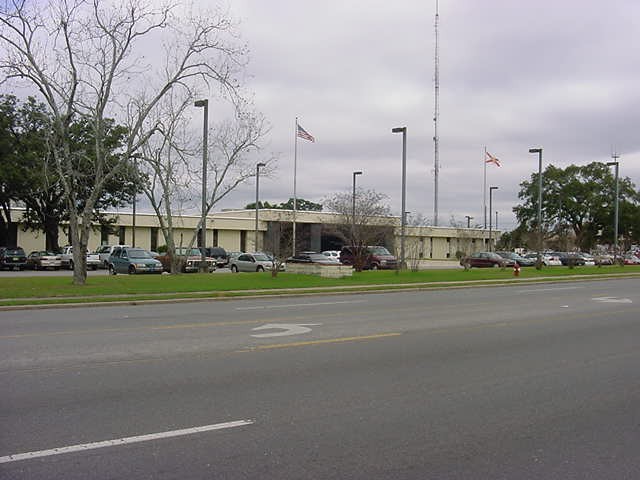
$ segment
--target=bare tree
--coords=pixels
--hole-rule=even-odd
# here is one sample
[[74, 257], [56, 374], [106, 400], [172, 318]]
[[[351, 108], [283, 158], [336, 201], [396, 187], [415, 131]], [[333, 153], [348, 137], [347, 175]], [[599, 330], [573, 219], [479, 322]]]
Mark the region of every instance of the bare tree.
[[[157, 216], [169, 255], [172, 260], [171, 272], [180, 272], [180, 260], [176, 255], [176, 246], [174, 234], [174, 214], [183, 214], [185, 201], [200, 195], [193, 185], [202, 185], [202, 165], [196, 158], [200, 152], [200, 140], [195, 140], [190, 128], [191, 124], [189, 112], [192, 108], [194, 96], [189, 95], [178, 100], [170, 94], [163, 103], [162, 116], [156, 120], [156, 133], [143, 147], [140, 170], [146, 179], [143, 189]], [[261, 155], [261, 144], [268, 132], [265, 120], [261, 115], [242, 110], [246, 105], [238, 102], [235, 106], [235, 116], [212, 127], [209, 134], [211, 150], [208, 156], [208, 162], [206, 214], [222, 199], [242, 183], [256, 175], [256, 163], [260, 162], [264, 164], [262, 175], [272, 173], [274, 157], [255, 156]], [[199, 222], [186, 246], [189, 250], [195, 243], [201, 227]]]
[[[174, 90], [192, 91], [203, 86], [219, 85], [225, 93], [235, 97], [237, 87], [235, 74], [244, 63], [245, 48], [236, 44], [234, 26], [224, 11], [212, 11], [199, 14], [189, 6], [179, 2], [157, 6], [155, 2], [134, 0], [111, 2], [104, 0], [6, 0], [0, 7], [0, 42], [7, 51], [0, 62], [5, 80], [21, 81], [37, 89], [52, 115], [52, 132], [53, 156], [60, 175], [69, 212], [70, 235], [74, 249], [74, 284], [84, 284], [86, 280], [86, 251], [96, 202], [108, 181], [121, 174], [156, 130], [156, 125], [147, 121], [165, 96]], [[73, 151], [70, 130], [73, 119], [81, 114], [91, 119], [96, 145], [89, 156]], [[127, 135], [116, 162], [111, 161], [107, 169], [107, 155], [113, 155], [105, 147], [106, 119], [110, 117], [128, 122]], [[159, 44], [163, 45], [160, 61], [153, 62], [145, 57], [145, 45], [148, 51]], [[80, 162], [91, 163], [91, 175], [81, 175]], [[91, 192], [84, 197], [78, 192]]]
[[338, 193], [323, 201], [324, 208], [340, 214], [338, 230], [351, 246], [356, 247], [355, 267], [358, 271], [362, 268], [366, 253], [363, 247], [374, 244], [382, 243], [389, 234], [388, 219], [384, 218], [391, 215], [390, 207], [386, 204], [387, 196], [374, 190], [366, 190], [361, 188], [356, 190], [355, 201], [355, 210], [353, 192], [346, 192]]

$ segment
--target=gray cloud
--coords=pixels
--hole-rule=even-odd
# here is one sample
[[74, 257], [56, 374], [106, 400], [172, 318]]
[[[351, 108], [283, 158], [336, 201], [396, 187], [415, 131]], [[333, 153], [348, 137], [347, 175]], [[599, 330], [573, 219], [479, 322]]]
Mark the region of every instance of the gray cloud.
[[[482, 158], [484, 145], [504, 162], [502, 168], [488, 167], [488, 183], [501, 187], [494, 200], [503, 226], [512, 228], [515, 221], [510, 211], [517, 202], [518, 185], [537, 169], [537, 159], [528, 153], [528, 147], [543, 145], [545, 163], [564, 165], [608, 159], [613, 145], [622, 155], [621, 173], [640, 184], [640, 146], [639, 35], [640, 3], [630, 0], [603, 2], [570, 0], [525, 2], [460, 0], [440, 3], [441, 89], [440, 224], [448, 223], [449, 216], [473, 215], [477, 222], [482, 215]], [[408, 211], [433, 216], [433, 27], [435, 2], [406, 0], [395, 4], [364, 0], [305, 3], [287, 1], [235, 0], [230, 8], [241, 20], [240, 30], [251, 49], [249, 88], [255, 92], [255, 103], [272, 123], [271, 149], [280, 153], [279, 172], [261, 182], [261, 198], [281, 202], [293, 194], [294, 117], [318, 140], [314, 145], [301, 139], [298, 166], [298, 195], [315, 201], [350, 188], [352, 170], [365, 170], [358, 184], [388, 194], [394, 212], [400, 211], [400, 137], [389, 132], [393, 126], [408, 126]], [[251, 202], [255, 193], [253, 185], [244, 185], [220, 207], [236, 207]]]

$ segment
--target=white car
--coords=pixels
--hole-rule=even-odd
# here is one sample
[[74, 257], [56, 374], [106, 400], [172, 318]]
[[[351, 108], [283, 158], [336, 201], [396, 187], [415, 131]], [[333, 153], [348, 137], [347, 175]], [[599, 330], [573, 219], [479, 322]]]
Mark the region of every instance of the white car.
[[321, 253], [333, 262], [339, 264], [340, 262], [340, 251], [332, 250], [328, 250], [326, 251], [322, 251]]
[[[547, 253], [541, 254], [542, 264], [546, 266], [562, 266], [562, 262], [559, 256]], [[533, 252], [524, 255], [525, 258], [529, 258], [537, 260], [537, 253]]]

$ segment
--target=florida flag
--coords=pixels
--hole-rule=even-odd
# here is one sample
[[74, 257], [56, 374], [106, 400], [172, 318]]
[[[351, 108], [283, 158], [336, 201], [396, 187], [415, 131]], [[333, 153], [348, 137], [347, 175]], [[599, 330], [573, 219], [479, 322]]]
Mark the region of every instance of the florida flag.
[[494, 164], [499, 167], [501, 167], [501, 164], [499, 160], [488, 152], [485, 152], [488, 158], [485, 161], [485, 163], [489, 163]]

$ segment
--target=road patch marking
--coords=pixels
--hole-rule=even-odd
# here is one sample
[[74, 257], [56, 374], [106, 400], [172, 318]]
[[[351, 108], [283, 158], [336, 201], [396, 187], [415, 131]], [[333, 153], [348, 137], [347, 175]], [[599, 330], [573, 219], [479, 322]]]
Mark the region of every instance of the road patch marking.
[[252, 329], [252, 331], [277, 329], [282, 331], [258, 334], [253, 334], [250, 336], [257, 338], [264, 338], [297, 335], [307, 333], [313, 330], [308, 326], [319, 326], [323, 324], [316, 323], [314, 324], [266, 324]]
[[339, 343], [363, 341], [399, 336], [404, 334], [396, 331], [391, 333], [377, 334], [364, 336], [346, 337], [298, 342], [285, 343], [279, 344], [261, 345], [250, 347], [246, 349], [236, 351], [239, 353], [250, 352], [264, 350], [280, 349], [325, 344]]
[[235, 421], [197, 427], [156, 433], [90, 443], [30, 452], [11, 455], [0, 457], [0, 464], [36, 458], [88, 450], [129, 444], [174, 437], [190, 435], [198, 433], [231, 428], [253, 424], [254, 420], [240, 420]]
[[626, 298], [612, 297], [608, 297], [604, 296], [606, 297], [595, 297], [590, 300], [596, 301], [602, 303], [633, 303], [631, 299]]
[[527, 293], [548, 292], [553, 292], [561, 290], [572, 290], [585, 288], [582, 286], [572, 286], [570, 287], [560, 287], [548, 288], [532, 289], [518, 290], [517, 293]]
[[364, 303], [364, 300], [355, 300], [353, 301], [345, 301], [323, 302], [296, 304], [274, 305], [255, 306], [247, 307], [237, 307], [235, 310], [239, 311], [256, 310], [287, 308], [303, 307], [314, 306], [337, 305], [344, 304], [353, 304]]

